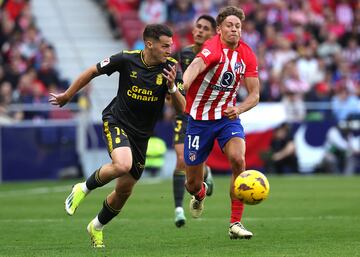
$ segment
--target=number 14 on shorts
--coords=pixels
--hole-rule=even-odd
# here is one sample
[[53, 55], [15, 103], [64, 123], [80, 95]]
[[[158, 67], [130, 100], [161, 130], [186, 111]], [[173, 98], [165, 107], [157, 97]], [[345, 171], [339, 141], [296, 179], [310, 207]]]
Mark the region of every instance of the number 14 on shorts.
[[195, 135], [196, 136], [188, 135], [187, 134], [188, 138], [188, 148], [189, 150], [192, 149], [198, 150], [199, 149], [200, 137], [201, 136]]

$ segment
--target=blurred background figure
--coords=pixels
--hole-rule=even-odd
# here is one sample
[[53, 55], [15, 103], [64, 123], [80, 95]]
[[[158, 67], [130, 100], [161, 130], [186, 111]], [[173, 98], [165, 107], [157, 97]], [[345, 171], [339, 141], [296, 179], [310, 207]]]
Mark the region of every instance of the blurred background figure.
[[166, 21], [167, 17], [167, 7], [164, 1], [156, 0], [145, 0], [141, 2], [139, 11], [139, 15], [140, 19], [144, 24], [159, 23], [163, 23]]
[[297, 159], [295, 151], [295, 146], [290, 126], [286, 123], [283, 123], [273, 130], [273, 135], [269, 151], [262, 153], [262, 158], [265, 162], [265, 169], [266, 173], [281, 174], [286, 174], [297, 173], [298, 171]]
[[323, 161], [322, 165], [325, 172], [335, 174], [339, 174], [352, 175], [359, 171], [360, 167], [360, 115], [355, 114], [349, 116], [346, 120], [340, 121], [337, 125], [330, 128], [327, 133], [326, 138], [325, 146], [326, 150]]
[[332, 108], [333, 114], [336, 120], [339, 121], [345, 120], [350, 114], [353, 114], [360, 113], [360, 102], [359, 98], [355, 94], [350, 91], [346, 84], [344, 80], [339, 80], [335, 87], [335, 93], [332, 98], [331, 101]]
[[165, 159], [165, 154], [167, 150], [167, 148], [166, 144], [164, 140], [158, 137], [154, 136], [151, 136], [149, 140], [146, 154], [145, 173], [149, 173], [151, 177], [154, 177], [158, 175], [161, 169], [164, 165]]

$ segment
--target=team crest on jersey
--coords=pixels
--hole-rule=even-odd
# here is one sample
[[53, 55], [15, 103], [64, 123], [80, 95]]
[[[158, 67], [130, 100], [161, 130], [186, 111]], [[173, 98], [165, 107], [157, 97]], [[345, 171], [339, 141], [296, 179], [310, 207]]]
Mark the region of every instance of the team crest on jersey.
[[176, 85], [179, 90], [184, 90], [184, 88], [183, 83], [179, 82], [177, 82]]
[[131, 71], [130, 77], [135, 78], [137, 78], [137, 72], [135, 71]]
[[243, 60], [241, 58], [240, 62], [236, 62], [234, 68], [235, 72], [238, 74], [244, 74], [245, 72], [246, 66]]
[[204, 49], [200, 52], [206, 57], [207, 57], [211, 54], [210, 50], [206, 49]]
[[223, 75], [220, 82], [221, 86], [226, 87], [230, 87], [228, 86], [232, 85], [233, 81], [234, 81], [234, 77], [235, 77], [233, 73], [229, 71], [226, 71]]
[[108, 58], [104, 59], [104, 60], [100, 62], [100, 67], [102, 68], [110, 63], [110, 58]]
[[163, 81], [163, 78], [162, 74], [158, 74], [156, 78], [156, 85], [162, 85]]
[[193, 162], [194, 161], [196, 160], [197, 156], [196, 152], [192, 151], [190, 151], [189, 154], [189, 160]]

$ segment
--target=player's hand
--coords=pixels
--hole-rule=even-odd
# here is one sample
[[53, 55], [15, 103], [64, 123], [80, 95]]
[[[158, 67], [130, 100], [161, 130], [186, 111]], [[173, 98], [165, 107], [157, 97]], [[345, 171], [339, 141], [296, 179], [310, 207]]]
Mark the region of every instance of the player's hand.
[[169, 89], [171, 89], [173, 88], [176, 76], [176, 65], [168, 65], [169, 68], [168, 69], [164, 68], [163, 70], [164, 72], [162, 73], [163, 77], [167, 79], [167, 85]]
[[238, 118], [240, 114], [240, 113], [237, 107], [229, 107], [224, 111], [224, 115], [230, 119], [230, 120], [234, 120]]
[[48, 101], [53, 105], [56, 105], [61, 107], [65, 105], [69, 100], [65, 93], [61, 93], [57, 94], [53, 93], [50, 93], [50, 96]]

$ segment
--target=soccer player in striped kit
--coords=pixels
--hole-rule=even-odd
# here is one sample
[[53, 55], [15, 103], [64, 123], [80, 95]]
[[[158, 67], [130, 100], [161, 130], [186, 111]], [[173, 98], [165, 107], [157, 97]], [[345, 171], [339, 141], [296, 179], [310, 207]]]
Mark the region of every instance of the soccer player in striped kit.
[[[183, 77], [186, 94], [186, 111], [189, 115], [189, 119], [184, 146], [184, 158], [186, 165], [186, 189], [192, 196], [190, 203], [190, 212], [195, 219], [202, 214], [206, 192], [206, 185], [203, 181], [203, 166], [213, 146], [214, 140], [217, 139], [220, 146], [230, 162], [232, 169], [232, 173], [230, 186], [231, 212], [229, 231], [230, 239], [249, 239], [254, 235], [240, 223], [244, 207], [242, 202], [234, 197], [233, 184], [236, 177], [245, 170], [245, 134], [238, 115], [254, 107], [259, 102], [259, 89], [260, 85], [258, 77], [257, 64], [255, 55], [249, 46], [240, 40], [241, 34], [242, 22], [245, 18], [244, 12], [237, 7], [229, 6], [220, 10], [216, 19], [217, 25], [217, 35], [206, 42], [202, 50], [196, 57], [185, 72]], [[240, 84], [244, 84], [248, 92], [247, 96], [240, 104], [236, 105], [236, 94]]]

